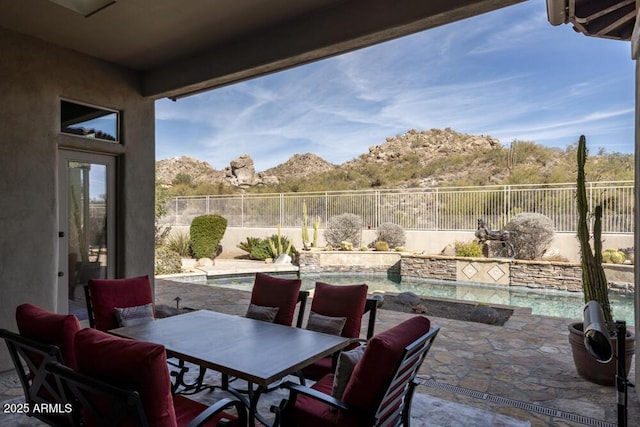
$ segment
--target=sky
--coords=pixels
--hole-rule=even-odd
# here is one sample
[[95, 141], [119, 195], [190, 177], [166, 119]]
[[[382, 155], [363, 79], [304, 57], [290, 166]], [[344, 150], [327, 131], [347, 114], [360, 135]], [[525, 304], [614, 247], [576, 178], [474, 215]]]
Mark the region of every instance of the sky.
[[242, 154], [249, 154], [259, 172], [283, 163], [295, 154], [313, 153], [334, 164], [341, 164], [367, 152], [370, 146], [383, 144], [386, 138], [402, 134], [411, 129], [422, 130], [450, 128], [457, 132], [495, 137], [507, 148], [513, 141], [531, 141], [547, 146], [564, 148], [585, 134], [590, 152], [603, 148], [606, 152], [634, 153], [635, 66], [629, 42], [588, 37], [574, 31], [571, 25], [551, 26], [547, 20], [545, 0], [532, 0], [482, 15], [307, 65], [173, 101], [166, 99], [156, 101], [156, 160], [186, 155], [209, 163], [219, 171]]

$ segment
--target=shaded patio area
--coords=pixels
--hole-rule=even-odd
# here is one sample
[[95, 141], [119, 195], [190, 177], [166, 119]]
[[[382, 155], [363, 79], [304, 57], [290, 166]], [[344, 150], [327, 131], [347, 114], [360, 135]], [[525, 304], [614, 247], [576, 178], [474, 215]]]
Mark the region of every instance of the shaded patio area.
[[[587, 382], [578, 376], [574, 368], [567, 337], [567, 319], [531, 315], [528, 309], [516, 308], [513, 314], [503, 327], [428, 316], [434, 324], [440, 325], [442, 329], [420, 371], [418, 392], [413, 405], [413, 425], [466, 426], [524, 425], [539, 426], [617, 426], [616, 388], [601, 386]], [[175, 308], [175, 298], [180, 296], [180, 308], [212, 310], [235, 315], [245, 315], [251, 293], [244, 291], [164, 279], [156, 279], [156, 304]], [[18, 398], [22, 392], [16, 376], [9, 372], [0, 375], [0, 402]], [[375, 328], [378, 333], [413, 315], [388, 310], [378, 309]], [[1, 414], [0, 421], [4, 425], [16, 425], [33, 426], [42, 425], [39, 421], [20, 416]], [[635, 389], [629, 388], [629, 420], [639, 419], [640, 411]], [[212, 270], [228, 274], [240, 272], [241, 264], [221, 261]], [[269, 405], [278, 401], [283, 395], [271, 395], [263, 404], [265, 412]], [[214, 399], [218, 397], [204, 393], [202, 399]], [[250, 271], [260, 267], [253, 264], [245, 264]], [[635, 373], [632, 366], [630, 381], [635, 384]], [[216, 374], [209, 372], [210, 380], [217, 381]]]
[[[588, 382], [577, 375], [568, 343], [568, 319], [531, 315], [528, 309], [517, 308], [503, 327], [432, 317], [432, 322], [443, 327], [419, 373], [421, 383], [416, 392], [531, 422], [531, 426], [617, 426], [616, 388], [601, 386]], [[181, 296], [180, 307], [214, 310], [243, 316], [249, 303], [250, 292], [158, 279], [156, 283], [156, 303], [175, 306], [174, 297]], [[375, 332], [383, 331], [412, 315], [388, 310], [378, 309]], [[635, 389], [630, 387], [628, 402], [629, 420], [640, 419], [640, 408]], [[635, 373], [633, 365], [629, 380], [635, 385]], [[486, 421], [478, 420], [478, 426], [489, 426]]]

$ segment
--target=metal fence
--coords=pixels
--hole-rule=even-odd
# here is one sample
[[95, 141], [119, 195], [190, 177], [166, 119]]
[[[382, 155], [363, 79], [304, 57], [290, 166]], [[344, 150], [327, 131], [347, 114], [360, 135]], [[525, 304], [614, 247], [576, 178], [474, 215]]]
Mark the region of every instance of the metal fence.
[[[449, 230], [476, 230], [477, 220], [481, 218], [493, 229], [503, 228], [515, 214], [526, 212], [534, 212], [544, 214], [553, 220], [557, 232], [575, 232], [577, 224], [577, 213], [575, 199], [575, 184], [538, 184], [533, 185], [511, 185], [472, 187], [446, 187], [422, 189], [366, 190], [360, 191], [260, 194], [177, 197], [171, 198], [168, 214], [159, 221], [165, 225], [188, 226], [194, 217], [205, 214], [218, 214], [226, 217], [229, 226], [246, 227], [299, 227], [302, 223], [303, 202], [307, 208], [309, 227], [315, 221], [320, 221], [323, 228], [332, 216], [347, 213], [359, 215], [365, 228], [375, 228], [386, 222], [395, 223], [408, 230], [444, 231]], [[634, 181], [587, 182], [587, 190], [592, 209], [597, 204], [603, 205], [603, 233], [633, 233]]]

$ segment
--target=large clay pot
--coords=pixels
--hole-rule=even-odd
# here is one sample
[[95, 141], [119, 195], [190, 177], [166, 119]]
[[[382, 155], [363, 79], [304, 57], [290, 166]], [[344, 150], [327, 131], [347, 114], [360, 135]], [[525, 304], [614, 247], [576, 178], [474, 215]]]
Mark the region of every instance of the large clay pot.
[[[614, 353], [614, 357], [607, 363], [600, 363], [587, 351], [584, 343], [583, 322], [577, 322], [569, 325], [569, 341], [571, 345], [573, 357], [577, 372], [583, 378], [594, 383], [607, 386], [614, 386], [617, 367], [617, 337], [611, 338]], [[632, 331], [627, 330], [625, 345], [625, 366], [626, 374], [628, 375], [635, 350], [635, 336]]]

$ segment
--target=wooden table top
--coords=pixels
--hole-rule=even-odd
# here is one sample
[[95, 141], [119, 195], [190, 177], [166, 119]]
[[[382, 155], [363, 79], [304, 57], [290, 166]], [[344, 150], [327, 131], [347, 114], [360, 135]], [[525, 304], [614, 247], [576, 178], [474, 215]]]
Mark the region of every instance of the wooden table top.
[[115, 335], [164, 345], [169, 355], [264, 386], [295, 372], [319, 359], [347, 346], [350, 341], [346, 338], [300, 329], [212, 311], [201, 310], [161, 319], [139, 325], [119, 328], [109, 331]]

